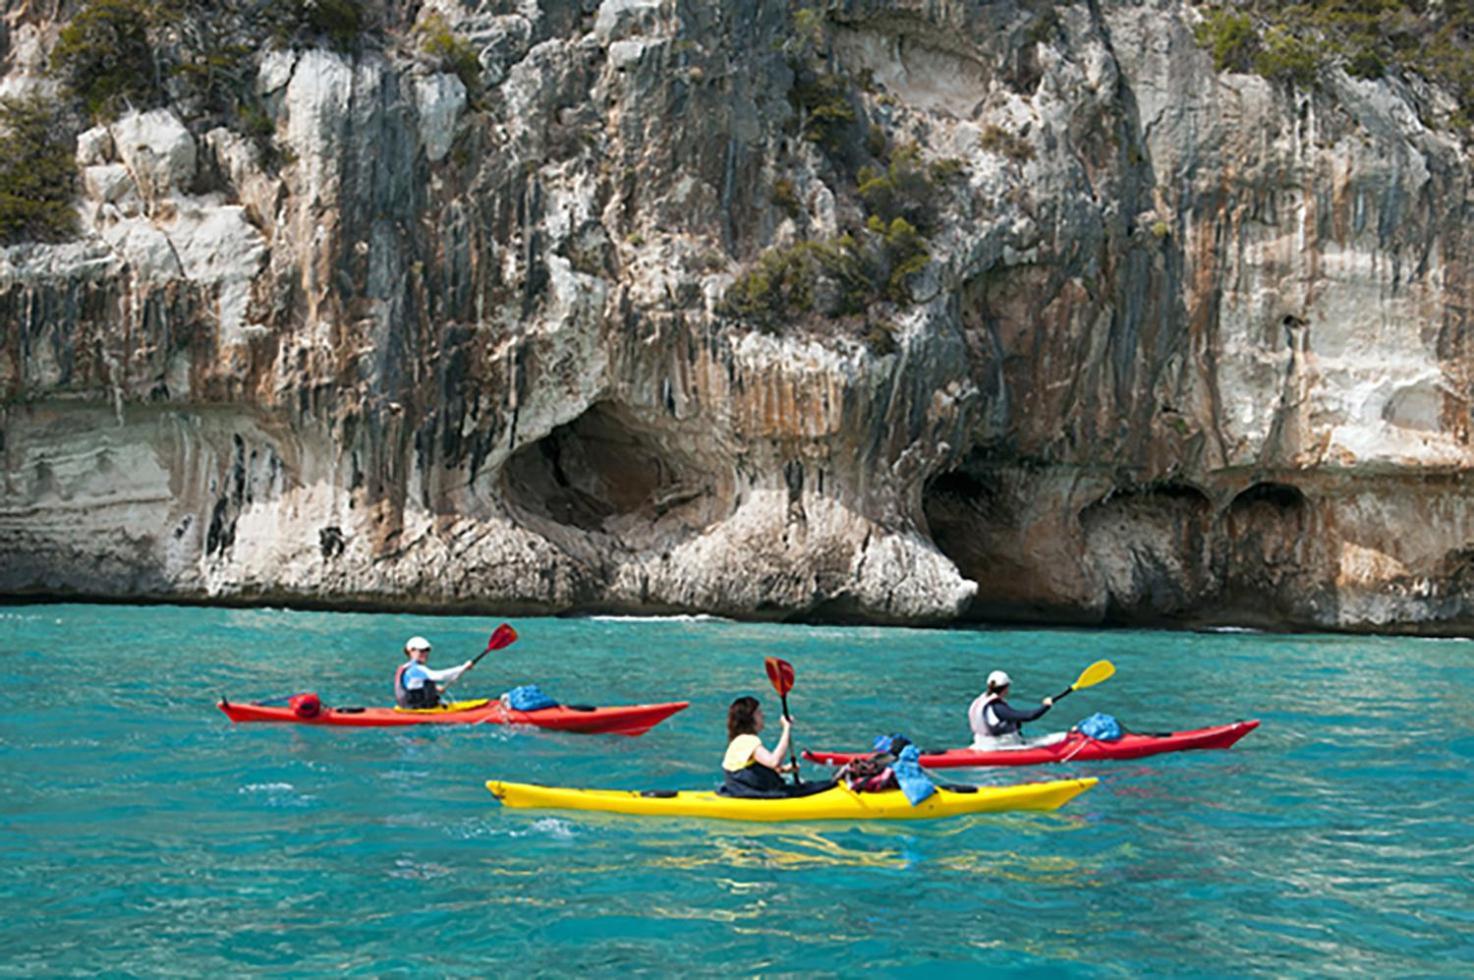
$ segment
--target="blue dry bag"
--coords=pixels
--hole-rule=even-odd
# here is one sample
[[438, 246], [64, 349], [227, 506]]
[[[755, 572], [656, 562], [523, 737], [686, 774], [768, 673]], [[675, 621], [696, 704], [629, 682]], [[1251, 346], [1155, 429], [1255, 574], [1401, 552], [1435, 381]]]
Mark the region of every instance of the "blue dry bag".
[[872, 747], [873, 752], [899, 755], [903, 748], [912, 743], [904, 735], [897, 733], [877, 736]]
[[516, 687], [505, 693], [502, 697], [505, 704], [512, 709], [520, 711], [532, 711], [557, 706], [558, 702], [548, 696], [535, 684], [529, 684]]
[[1116, 719], [1111, 715], [1097, 712], [1084, 719], [1076, 725], [1076, 729], [1085, 735], [1099, 741], [1116, 741], [1122, 737], [1122, 730]]
[[913, 745], [908, 744], [902, 749], [896, 762], [891, 766], [899, 785], [912, 807], [916, 806], [935, 792], [935, 787], [922, 771], [919, 764], [919, 750]]

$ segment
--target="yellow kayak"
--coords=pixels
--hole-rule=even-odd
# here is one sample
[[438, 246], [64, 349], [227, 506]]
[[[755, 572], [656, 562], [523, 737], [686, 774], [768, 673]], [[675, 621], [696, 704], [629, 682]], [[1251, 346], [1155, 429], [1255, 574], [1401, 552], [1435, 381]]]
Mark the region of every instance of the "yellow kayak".
[[909, 820], [941, 818], [963, 814], [1024, 810], [1055, 810], [1097, 783], [1096, 777], [1000, 786], [942, 788], [913, 808], [900, 790], [860, 794], [839, 786], [805, 797], [774, 799], [738, 799], [707, 791], [634, 791], [564, 788], [491, 780], [485, 785], [506, 807], [582, 810], [639, 815], [695, 817], [749, 821], [791, 821], [857, 819]]

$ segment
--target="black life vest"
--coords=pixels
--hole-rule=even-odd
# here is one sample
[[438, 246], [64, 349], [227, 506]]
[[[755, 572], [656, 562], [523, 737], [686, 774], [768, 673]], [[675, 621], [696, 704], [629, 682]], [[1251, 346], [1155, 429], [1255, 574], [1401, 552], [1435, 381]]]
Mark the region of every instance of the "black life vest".
[[787, 785], [776, 771], [767, 766], [755, 762], [736, 771], [724, 771], [724, 782], [720, 791], [723, 795], [741, 798], [774, 798], [787, 796]]
[[418, 689], [407, 689], [404, 685], [403, 677], [406, 670], [412, 665], [412, 661], [401, 665], [396, 671], [394, 682], [396, 704], [403, 708], [421, 709], [438, 707], [440, 702], [438, 685], [427, 679]]
[[996, 737], [1021, 734], [1021, 723], [1014, 721], [1000, 718], [994, 709], [995, 705], [1005, 702], [1000, 698], [989, 704], [984, 710], [985, 720], [988, 724], [990, 734]]
[[838, 781], [833, 779], [793, 784], [784, 781], [780, 774], [764, 765], [755, 763], [735, 772], [724, 772], [724, 783], [717, 791], [719, 795], [737, 798], [762, 799], [777, 799], [808, 796], [823, 792], [835, 786]]

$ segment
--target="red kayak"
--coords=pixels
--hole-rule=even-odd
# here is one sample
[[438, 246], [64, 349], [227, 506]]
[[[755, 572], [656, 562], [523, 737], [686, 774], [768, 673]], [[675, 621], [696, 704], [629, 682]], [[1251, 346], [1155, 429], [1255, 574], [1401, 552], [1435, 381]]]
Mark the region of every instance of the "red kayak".
[[408, 709], [373, 707], [323, 707], [314, 714], [306, 715], [288, 707], [232, 703], [222, 699], [217, 706], [234, 722], [270, 722], [349, 727], [384, 727], [431, 724], [517, 724], [561, 731], [596, 734], [642, 735], [665, 719], [687, 707], [689, 702], [679, 702], [609, 707], [556, 706], [532, 711], [520, 711], [507, 708], [498, 700], [463, 701], [432, 709]]
[[[1114, 741], [1100, 741], [1072, 730], [1064, 740], [1050, 745], [1002, 750], [974, 750], [970, 748], [921, 753], [919, 760], [921, 766], [935, 769], [969, 767], [1011, 766], [1113, 759], [1134, 759], [1163, 753], [1199, 749], [1227, 749], [1259, 726], [1259, 720], [1248, 720], [1220, 726], [1180, 732], [1151, 734], [1129, 733]], [[823, 752], [804, 750], [805, 759], [825, 764], [839, 765], [874, 753]]]

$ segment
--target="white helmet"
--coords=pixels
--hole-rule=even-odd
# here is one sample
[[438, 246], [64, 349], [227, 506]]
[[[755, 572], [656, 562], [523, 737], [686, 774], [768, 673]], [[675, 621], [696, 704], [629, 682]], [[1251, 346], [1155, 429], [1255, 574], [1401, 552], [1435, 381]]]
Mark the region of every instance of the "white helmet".
[[412, 651], [421, 650], [428, 651], [432, 648], [430, 642], [422, 636], [417, 635], [410, 638], [405, 645], [405, 649]]
[[1011, 678], [1007, 673], [1001, 670], [994, 670], [987, 676], [987, 686], [992, 689], [997, 690], [1007, 687], [1011, 684]]

